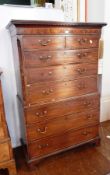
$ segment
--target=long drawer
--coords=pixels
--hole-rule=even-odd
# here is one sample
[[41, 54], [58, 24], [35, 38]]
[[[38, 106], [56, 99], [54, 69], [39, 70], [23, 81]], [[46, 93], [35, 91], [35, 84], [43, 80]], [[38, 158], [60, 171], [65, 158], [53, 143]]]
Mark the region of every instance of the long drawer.
[[42, 67], [55, 65], [75, 63], [97, 63], [98, 59], [98, 49], [86, 49], [84, 50], [79, 50], [57, 51], [33, 51], [24, 51], [24, 55], [23, 66], [26, 68], [31, 68]]
[[75, 64], [56, 66], [52, 66], [44, 68], [30, 68], [26, 69], [25, 74], [25, 78], [26, 84], [30, 84], [42, 82], [53, 81], [64, 81], [73, 80], [77, 78], [80, 78], [84, 76], [96, 75], [97, 73], [97, 64], [95, 63], [93, 64], [89, 63], [85, 63], [81, 64]]
[[65, 37], [63, 36], [56, 36], [58, 37], [54, 36], [37, 36], [33, 35], [35, 36], [24, 36], [22, 42], [23, 40], [23, 46], [24, 50], [32, 49], [45, 50], [49, 50], [60, 49], [64, 49], [65, 47]]
[[101, 33], [101, 32], [100, 28], [91, 28], [93, 27], [89, 28], [81, 27], [82, 28], [76, 27], [74, 28], [70, 27], [66, 27], [66, 28], [62, 26], [61, 27], [53, 26], [49, 27], [51, 26], [47, 27], [48, 26], [38, 27], [30, 26], [27, 30], [26, 26], [25, 28], [23, 27], [17, 28], [17, 32], [19, 36], [19, 34], [25, 34], [23, 35], [29, 34], [27, 35], [33, 34], [42, 35], [46, 34], [44, 35], [60, 35], [64, 34], [62, 35], [67, 34], [85, 34], [83, 35], [87, 34], [91, 34], [100, 35]]
[[48, 103], [44, 105], [39, 105], [31, 107], [25, 108], [24, 110], [25, 114], [25, 118], [26, 124], [32, 124], [38, 122], [42, 122], [48, 119], [59, 118], [60, 116], [69, 115], [73, 113], [87, 112], [86, 111], [86, 110], [97, 109], [99, 110], [100, 102], [100, 98], [98, 94], [89, 94], [91, 95], [86, 95], [82, 97], [76, 98], [77, 99], [72, 98], [61, 101], [54, 103]]
[[26, 89], [26, 101], [25, 101], [27, 105], [29, 104], [44, 103], [51, 102], [55, 102], [57, 100], [68, 98], [72, 97], [79, 96], [86, 94], [97, 92], [97, 77], [95, 76], [90, 76], [92, 77], [81, 78], [77, 80], [72, 81], [68, 81], [60, 82], [59, 81], [54, 83], [55, 82], [49, 82], [39, 84], [35, 84], [27, 86]]
[[78, 144], [83, 143], [90, 140], [95, 138], [99, 135], [98, 132], [98, 126], [91, 126], [93, 127], [89, 127], [82, 129], [76, 131], [72, 130], [61, 135], [61, 134], [55, 137], [51, 137], [43, 139], [33, 142], [32, 143], [28, 145], [29, 157], [31, 159], [37, 157], [44, 156], [54, 152], [62, 150], [62, 149], [77, 145]]
[[78, 129], [82, 127], [83, 128], [87, 126], [94, 125], [99, 123], [99, 111], [97, 110], [91, 110], [84, 113], [81, 113], [73, 114], [57, 118], [56, 118], [52, 120], [45, 120], [44, 122], [35, 124], [33, 125], [28, 125], [26, 129], [27, 133], [27, 138], [28, 142], [30, 142], [34, 140], [38, 139], [52, 135], [56, 135], [64, 132], [71, 129]]
[[81, 36], [70, 36], [66, 37], [66, 48], [69, 49], [79, 49], [94, 48], [98, 48], [99, 46], [99, 36], [97, 35], [98, 36], [92, 35], [94, 36], [90, 35], [85, 35], [87, 36], [81, 35], [83, 36], [79, 35]]
[[12, 158], [11, 144], [9, 140], [5, 140], [7, 141], [0, 142], [0, 162], [7, 161], [11, 160]]

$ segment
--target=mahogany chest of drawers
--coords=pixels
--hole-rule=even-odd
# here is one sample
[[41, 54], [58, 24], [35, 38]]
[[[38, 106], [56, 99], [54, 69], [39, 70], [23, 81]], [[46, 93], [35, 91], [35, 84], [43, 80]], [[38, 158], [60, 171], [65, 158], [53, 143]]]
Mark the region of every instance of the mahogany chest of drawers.
[[26, 142], [28, 158], [28, 162], [31, 163], [53, 154], [69, 149], [88, 142], [98, 141], [99, 137], [99, 129], [98, 131], [99, 123], [100, 95], [98, 89], [97, 77], [98, 65], [98, 54], [99, 42], [101, 34], [101, 28], [106, 24], [96, 23], [70, 23], [27, 21], [12, 21], [8, 26], [11, 34], [14, 53], [15, 67], [20, 73], [22, 89], [22, 98], [18, 94], [19, 99], [24, 99], [22, 101], [25, 123], [24, 125], [26, 133]]
[[[9, 175], [17, 175], [16, 170], [15, 162], [13, 158], [12, 148], [11, 143], [9, 136], [6, 122], [5, 117], [4, 107], [2, 94], [1, 79], [1, 75], [0, 76], [0, 169], [8, 169]], [[0, 73], [1, 74], [1, 72]]]

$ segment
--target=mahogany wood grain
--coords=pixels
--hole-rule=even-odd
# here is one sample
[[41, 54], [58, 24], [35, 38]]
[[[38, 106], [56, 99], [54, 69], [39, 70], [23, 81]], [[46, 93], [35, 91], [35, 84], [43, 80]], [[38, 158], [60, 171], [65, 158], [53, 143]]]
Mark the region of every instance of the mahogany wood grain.
[[[104, 175], [109, 174], [110, 170], [110, 153], [109, 148], [110, 144], [110, 140], [106, 139], [106, 135], [110, 133], [110, 121], [105, 121], [107, 122], [101, 123], [100, 133], [101, 139], [101, 143], [99, 146], [95, 146], [95, 144], [86, 144], [82, 146], [70, 150], [63, 153], [52, 156], [42, 160], [39, 164], [34, 163], [34, 170], [30, 172], [26, 164], [22, 147], [18, 147], [15, 149], [14, 150], [16, 158], [18, 170], [18, 174], [21, 175], [44, 175], [46, 171], [47, 173], [48, 171], [48, 175], [56, 175], [60, 174], [71, 175], [69, 174], [76, 175], [89, 175], [93, 174], [98, 175]], [[6, 174], [2, 172], [4, 171], [0, 171], [1, 174], [5, 175]]]
[[55, 101], [67, 98], [79, 96], [91, 93], [93, 93], [97, 92], [97, 78], [96, 76], [93, 76], [89, 77], [77, 79], [73, 81], [67, 81], [61, 82], [57, 81], [54, 85], [54, 82], [49, 82], [36, 84], [30, 85], [26, 87], [26, 101], [27, 105], [30, 104], [42, 103], [55, 102]]
[[[14, 159], [10, 160], [12, 161], [1, 162], [0, 165], [0, 169], [3, 170], [2, 172], [2, 175], [6, 175], [8, 173], [8, 174], [9, 175], [17, 175], [16, 167], [15, 164], [16, 164]], [[9, 172], [5, 171], [4, 170], [9, 170], [7, 171]], [[1, 170], [0, 172], [1, 174]], [[23, 174], [22, 173], [22, 175], [23, 175]]]
[[80, 78], [86, 76], [96, 75], [98, 70], [97, 64], [95, 62], [94, 64], [90, 63], [84, 63], [82, 64], [75, 64], [56, 66], [52, 66], [44, 68], [29, 68], [24, 71], [25, 81], [26, 85], [31, 84], [33, 84], [41, 82], [47, 82], [54, 81], [52, 82], [59, 81], [68, 81], [73, 80], [77, 78]]
[[44, 105], [38, 105], [40, 104], [31, 107], [27, 107], [23, 110], [25, 110], [25, 120], [27, 125], [30, 124], [32, 124], [38, 122], [45, 122], [43, 121], [52, 119], [51, 120], [55, 118], [60, 118], [62, 116], [67, 115], [71, 115], [72, 113], [76, 114], [74, 113], [86, 112], [86, 110], [97, 109], [99, 109], [100, 104], [99, 99], [99, 94], [91, 94], [80, 97], [67, 99], [54, 103], [48, 103]]
[[2, 122], [1, 124], [0, 122], [0, 140], [7, 138], [8, 138], [8, 135], [7, 128], [6, 124]]
[[64, 49], [65, 47], [65, 37], [61, 36], [56, 36], [58, 37], [52, 36], [42, 36], [38, 37], [40, 36], [36, 36], [32, 35], [34, 36], [24, 36], [22, 40], [23, 40], [22, 43], [23, 41], [23, 46], [24, 50], [32, 49], [43, 50], [51, 50], [60, 49]]
[[80, 144], [78, 143], [84, 142], [97, 137], [99, 134], [98, 130], [99, 130], [98, 126], [91, 126], [93, 127], [89, 127], [74, 131], [70, 130], [71, 131], [66, 132], [63, 134], [53, 137], [51, 137], [35, 141], [28, 145], [29, 157], [31, 159], [37, 157], [54, 152], [64, 148], [71, 147], [69, 146]]
[[97, 63], [98, 57], [98, 49], [87, 49], [83, 50], [71, 50], [65, 51], [67, 50], [61, 51], [29, 51], [24, 51], [23, 54], [24, 56], [23, 60], [23, 64], [24, 68], [31, 68], [44, 67], [56, 65], [62, 65], [74, 63]]
[[[21, 101], [24, 108], [24, 114], [27, 145], [29, 149], [27, 150], [28, 154], [28, 163], [38, 161], [43, 158], [88, 142], [95, 141], [99, 138], [98, 126], [94, 126], [95, 119], [94, 116], [86, 129], [85, 126], [88, 122], [81, 113], [87, 113], [87, 111], [95, 110], [99, 115], [99, 110], [100, 104], [98, 92], [97, 70], [98, 64], [98, 55], [99, 41], [101, 33], [101, 28], [107, 24], [103, 23], [71, 23], [61, 22], [27, 21], [16, 20], [11, 22], [8, 26], [12, 37], [16, 72], [20, 70], [23, 97]], [[35, 134], [36, 127], [41, 132], [46, 132], [48, 139], [42, 138], [41, 134]], [[61, 134], [62, 130], [66, 130], [66, 133]], [[49, 131], [45, 128], [47, 123]], [[77, 127], [83, 126], [83, 130]], [[18, 64], [18, 59], [19, 57], [20, 64]], [[74, 131], [75, 126], [78, 130]], [[68, 122], [67, 122], [66, 116], [68, 116]], [[73, 119], [77, 118], [73, 123]], [[32, 141], [37, 138], [37, 141]], [[32, 142], [30, 145], [30, 139]]]
[[9, 136], [8, 130], [5, 117], [4, 104], [3, 100], [2, 91], [1, 80], [0, 83], [0, 169], [8, 169], [9, 175], [17, 175], [16, 169], [15, 162], [13, 158], [13, 155], [11, 143]]
[[0, 141], [0, 164], [2, 162], [11, 160], [13, 156], [11, 146], [10, 140], [5, 140], [7, 141], [3, 140], [5, 141]]
[[85, 35], [87, 36], [80, 35], [82, 36], [74, 36], [70, 37], [72, 36], [67, 36], [66, 39], [66, 48], [69, 49], [81, 49], [84, 48], [82, 49], [91, 48], [98, 48], [99, 46], [99, 36], [92, 35], [94, 36], [90, 35]]
[[35, 141], [33, 140], [44, 138], [51, 135], [55, 135], [60, 134], [66, 131], [66, 130], [75, 129], [85, 128], [85, 127], [94, 125], [99, 123], [99, 111], [97, 110], [92, 110], [88, 111], [88, 109], [86, 113], [80, 113], [68, 115], [66, 115], [62, 117], [56, 118], [52, 120], [44, 120], [44, 122], [37, 123], [33, 125], [28, 125], [27, 128], [27, 138], [28, 142]]

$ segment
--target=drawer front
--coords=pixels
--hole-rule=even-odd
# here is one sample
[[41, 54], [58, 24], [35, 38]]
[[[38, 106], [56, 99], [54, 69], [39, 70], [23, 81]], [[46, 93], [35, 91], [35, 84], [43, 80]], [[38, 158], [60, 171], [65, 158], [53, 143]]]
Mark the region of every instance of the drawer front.
[[99, 46], [99, 36], [95, 36], [89, 35], [87, 36], [71, 36], [73, 37], [70, 36], [66, 37], [66, 48], [69, 49], [75, 49], [90, 48], [98, 48]]
[[86, 112], [87, 108], [88, 110], [95, 109], [99, 109], [100, 103], [100, 99], [99, 95], [95, 94], [93, 95], [86, 95], [86, 96], [74, 99], [74, 98], [69, 99], [54, 103], [53, 103], [42, 105], [34, 106], [36, 107], [25, 108], [25, 116], [26, 124], [30, 124], [38, 122], [42, 122], [46, 120], [47, 119], [59, 118], [60, 116], [69, 115], [73, 113], [84, 112]]
[[12, 158], [12, 154], [10, 144], [10, 142], [3, 142], [5, 143], [0, 143], [0, 162], [7, 161], [8, 161]]
[[65, 116], [53, 119], [54, 120], [45, 120], [44, 122], [40, 123], [39, 123], [32, 125], [27, 126], [27, 138], [28, 142], [34, 141], [34, 140], [38, 139], [52, 135], [56, 135], [64, 132], [71, 129], [78, 129], [82, 127], [83, 128], [89, 125], [94, 125], [99, 123], [99, 111], [88, 111], [85, 113], [80, 113]]
[[20, 28], [17, 28], [17, 33], [20, 34], [26, 34], [24, 35], [29, 34], [27, 35], [31, 34], [44, 35], [44, 34], [49, 35], [56, 34], [56, 35], [60, 34], [58, 35], [64, 34], [68, 35], [69, 34], [95, 34], [100, 35], [101, 31], [101, 29], [95, 28], [89, 28], [91, 27], [87, 28], [79, 27], [72, 28], [74, 27], [59, 27], [61, 26], [57, 27], [55, 26], [51, 27], [53, 26], [49, 27], [51, 26], [47, 27], [43, 26], [44, 27], [33, 27], [35, 26], [31, 27], [31, 26], [28, 28], [24, 27], [26, 28], [24, 28], [20, 26]]
[[1, 123], [0, 126], [0, 140], [8, 137], [7, 128], [7, 126], [3, 123]]
[[73, 80], [77, 78], [79, 78], [85, 76], [96, 75], [97, 73], [97, 64], [90, 64], [85, 63], [81, 64], [73, 64], [61, 66], [54, 66], [42, 68], [30, 68], [26, 69], [25, 74], [25, 78], [26, 84], [31, 84], [40, 82], [53, 81], [54, 81], [54, 82], [58, 80], [59, 81], [64, 81]]
[[78, 130], [77, 131], [71, 130], [70, 131], [65, 133], [66, 134], [59, 135], [55, 137], [51, 137], [39, 140], [28, 145], [29, 158], [31, 159], [33, 158], [42, 156], [47, 155], [49, 154], [69, 147], [74, 146], [83, 142], [83, 143], [90, 140], [95, 138], [99, 135], [98, 132], [98, 126], [92, 126], [94, 127], [90, 127]]
[[59, 100], [71, 97], [80, 96], [86, 94], [97, 92], [97, 79], [95, 75], [94, 77], [92, 77], [82, 78], [77, 80], [65, 82], [58, 82], [58, 81], [54, 83], [55, 82], [45, 83], [46, 84], [42, 83], [40, 85], [36, 85], [36, 84], [30, 86], [26, 88], [26, 103], [27, 105], [32, 104], [41, 103], [56, 102], [54, 101]]
[[38, 51], [25, 51], [24, 54], [24, 67], [27, 68], [31, 68], [42, 67], [54, 65], [66, 64], [73, 63], [85, 63], [83, 62], [90, 63], [97, 63], [98, 57], [98, 49], [87, 49], [85, 50], [77, 50], [61, 51], [42, 51], [44, 52]]
[[24, 36], [23, 39], [23, 47], [25, 50], [32, 49], [47, 50], [62, 49], [66, 48], [65, 47], [65, 37], [61, 36], [39, 36], [41, 37], [37, 36]]

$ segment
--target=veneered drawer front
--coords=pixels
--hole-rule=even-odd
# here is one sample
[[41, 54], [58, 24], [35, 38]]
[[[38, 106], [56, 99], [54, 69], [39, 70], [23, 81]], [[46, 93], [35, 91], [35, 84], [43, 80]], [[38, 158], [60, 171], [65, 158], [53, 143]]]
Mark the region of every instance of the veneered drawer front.
[[87, 48], [98, 48], [99, 46], [99, 36], [93, 36], [89, 35], [87, 36], [70, 36], [66, 37], [66, 48], [69, 49], [81, 49], [84, 48], [82, 49]]
[[6, 123], [5, 125], [2, 121], [2, 123], [0, 123], [0, 140], [8, 137], [7, 128]]
[[27, 68], [31, 68], [42, 67], [54, 65], [66, 64], [73, 63], [85, 63], [83, 62], [90, 63], [97, 63], [98, 57], [98, 50], [96, 49], [86, 49], [84, 50], [79, 50], [57, 51], [25, 51], [24, 54], [24, 67]]
[[39, 36], [41, 37], [37, 36], [24, 36], [23, 39], [23, 48], [26, 50], [31, 49], [46, 50], [62, 49], [66, 48], [65, 47], [65, 37], [63, 36]]
[[80, 144], [95, 138], [98, 136], [98, 126], [92, 126], [94, 127], [89, 127], [82, 129], [76, 131], [72, 130], [61, 135], [61, 134], [57, 136], [53, 137], [51, 137], [39, 140], [28, 145], [28, 148], [29, 156], [31, 159], [33, 158], [42, 156], [47, 155], [54, 152], [61, 150], [64, 148], [66, 148]]
[[66, 27], [68, 26], [64, 27], [61, 26], [57, 27], [55, 26], [51, 27], [53, 26], [45, 27], [46, 26], [40, 27], [41, 26], [37, 27], [33, 27], [35, 26], [31, 27], [31, 26], [28, 28], [24, 27], [24, 28], [20, 26], [20, 28], [17, 28], [17, 33], [20, 34], [26, 34], [24, 35], [29, 34], [27, 35], [31, 34], [44, 35], [44, 34], [47, 35], [55, 35], [53, 34], [57, 35], [60, 34], [58, 35], [67, 34], [65, 35], [72, 34], [93, 34], [100, 35], [101, 31], [101, 29], [97, 28], [92, 28], [78, 27], [74, 26], [76, 27], [71, 26], [73, 27]]
[[73, 79], [84, 77], [84, 76], [97, 75], [97, 64], [84, 63], [82, 64], [71, 64], [62, 66], [54, 66], [42, 68], [30, 68], [26, 69], [25, 74], [25, 76], [26, 84], [30, 84], [42, 82], [57, 81], [62, 81], [75, 80]]
[[34, 104], [39, 103], [56, 102], [54, 101], [59, 100], [72, 97], [79, 96], [86, 94], [97, 92], [97, 77], [95, 76], [91, 76], [93, 77], [81, 78], [77, 80], [65, 82], [60, 82], [58, 81], [54, 83], [55, 82], [49, 82], [51, 83], [46, 82], [44, 85], [44, 83], [34, 84], [26, 88], [26, 104]]
[[88, 110], [95, 109], [99, 109], [100, 103], [100, 98], [98, 94], [94, 94], [92, 95], [88, 95], [74, 99], [74, 98], [67, 99], [59, 102], [46, 104], [44, 105], [38, 105], [34, 107], [25, 108], [25, 116], [26, 124], [30, 124], [38, 122], [42, 122], [46, 120], [47, 119], [51, 119], [59, 117], [65, 115], [69, 115], [73, 113], [82, 112], [86, 112], [87, 108]]
[[43, 122], [32, 125], [28, 125], [27, 128], [27, 138], [28, 142], [34, 141], [34, 140], [38, 139], [52, 135], [56, 135], [66, 131], [67, 130], [73, 129], [77, 129], [96, 124], [100, 123], [99, 122], [99, 111], [91, 111], [91, 110], [84, 113], [79, 113], [65, 116], [53, 119], [54, 120], [46, 120]]
[[5, 142], [0, 143], [0, 162], [6, 161], [10, 161], [8, 160], [12, 159], [12, 154], [9, 140], [7, 143], [7, 141]]

